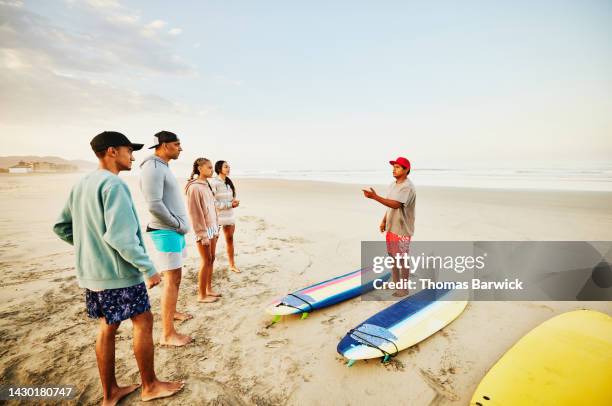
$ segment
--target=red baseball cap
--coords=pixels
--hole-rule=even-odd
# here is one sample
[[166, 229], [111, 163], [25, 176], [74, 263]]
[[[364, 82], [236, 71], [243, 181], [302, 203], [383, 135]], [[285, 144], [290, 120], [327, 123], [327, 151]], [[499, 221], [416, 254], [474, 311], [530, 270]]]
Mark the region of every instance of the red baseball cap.
[[395, 160], [390, 161], [388, 162], [392, 165], [397, 164], [405, 168], [406, 169], [410, 170], [411, 166], [410, 162], [407, 158], [403, 157], [399, 157]]

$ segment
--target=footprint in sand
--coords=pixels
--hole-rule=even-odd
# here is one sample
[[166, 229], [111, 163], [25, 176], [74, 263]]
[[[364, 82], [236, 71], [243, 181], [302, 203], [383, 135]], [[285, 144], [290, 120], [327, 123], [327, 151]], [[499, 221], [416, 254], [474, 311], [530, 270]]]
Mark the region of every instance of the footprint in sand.
[[421, 368], [419, 370], [421, 376], [424, 380], [430, 387], [434, 391], [435, 395], [430, 404], [441, 404], [447, 401], [454, 401], [458, 399], [457, 395], [454, 391], [454, 389], [452, 385], [452, 381], [448, 378], [444, 378], [439, 377], [434, 373], [430, 370], [425, 370]]
[[[329, 325], [333, 325], [338, 317], [339, 316], [334, 315], [325, 320], [321, 321], [321, 324]], [[341, 321], [340, 322], [344, 320], [345, 319], [342, 319], [337, 321]]]
[[389, 370], [398, 371], [404, 371], [405, 369], [403, 362], [395, 358], [394, 358], [383, 364], [385, 368], [385, 369]]
[[420, 352], [420, 349], [419, 344], [415, 344], [404, 351], [405, 353], [410, 354], [414, 354]]
[[264, 330], [260, 330], [256, 332], [256, 335], [263, 337], [268, 337], [269, 335], [269, 333], [265, 330], [266, 326], [265, 328], [264, 326]]
[[277, 241], [285, 243], [292, 243], [303, 244], [307, 242], [309, 242], [303, 238], [296, 236], [289, 236], [287, 237], [268, 237], [267, 239], [271, 241]]
[[284, 339], [280, 340], [272, 340], [266, 343], [265, 346], [268, 348], [279, 348], [284, 346], [289, 343], [289, 340], [287, 339]]

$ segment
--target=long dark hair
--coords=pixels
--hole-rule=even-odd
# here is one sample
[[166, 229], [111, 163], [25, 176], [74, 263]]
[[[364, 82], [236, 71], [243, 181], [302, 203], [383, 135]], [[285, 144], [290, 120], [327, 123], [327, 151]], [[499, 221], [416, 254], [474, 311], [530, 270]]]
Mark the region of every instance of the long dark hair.
[[[219, 175], [221, 173], [223, 165], [223, 164], [227, 162], [223, 160], [220, 160], [215, 163], [215, 169], [214, 167], [215, 172]], [[225, 184], [230, 186], [232, 190], [233, 195], [234, 199], [236, 195], [236, 190], [234, 185], [230, 178], [226, 176], [225, 179]]]

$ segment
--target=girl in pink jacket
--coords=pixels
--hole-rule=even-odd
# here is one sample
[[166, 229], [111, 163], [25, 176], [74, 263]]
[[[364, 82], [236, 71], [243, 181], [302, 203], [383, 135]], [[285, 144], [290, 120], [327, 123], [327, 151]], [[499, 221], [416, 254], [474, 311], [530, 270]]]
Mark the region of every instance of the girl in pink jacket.
[[213, 176], [213, 169], [211, 161], [205, 158], [197, 158], [193, 165], [193, 170], [185, 188], [187, 197], [188, 214], [190, 218], [192, 227], [196, 236], [196, 243], [202, 262], [198, 277], [199, 292], [198, 297], [198, 302], [209, 303], [217, 301], [221, 294], [213, 291], [211, 284], [216, 245], [219, 232], [218, 220], [213, 189], [207, 180]]

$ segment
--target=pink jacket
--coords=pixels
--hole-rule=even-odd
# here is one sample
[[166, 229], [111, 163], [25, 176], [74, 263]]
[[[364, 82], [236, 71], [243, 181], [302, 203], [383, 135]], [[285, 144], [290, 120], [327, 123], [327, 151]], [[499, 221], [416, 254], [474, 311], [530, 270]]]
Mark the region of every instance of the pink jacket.
[[208, 244], [209, 240], [218, 234], [219, 229], [217, 212], [215, 206], [215, 198], [212, 190], [207, 181], [197, 179], [188, 182], [185, 188], [187, 197], [187, 204], [188, 212], [191, 222], [192, 227], [196, 236], [196, 241], [200, 241], [204, 244]]

